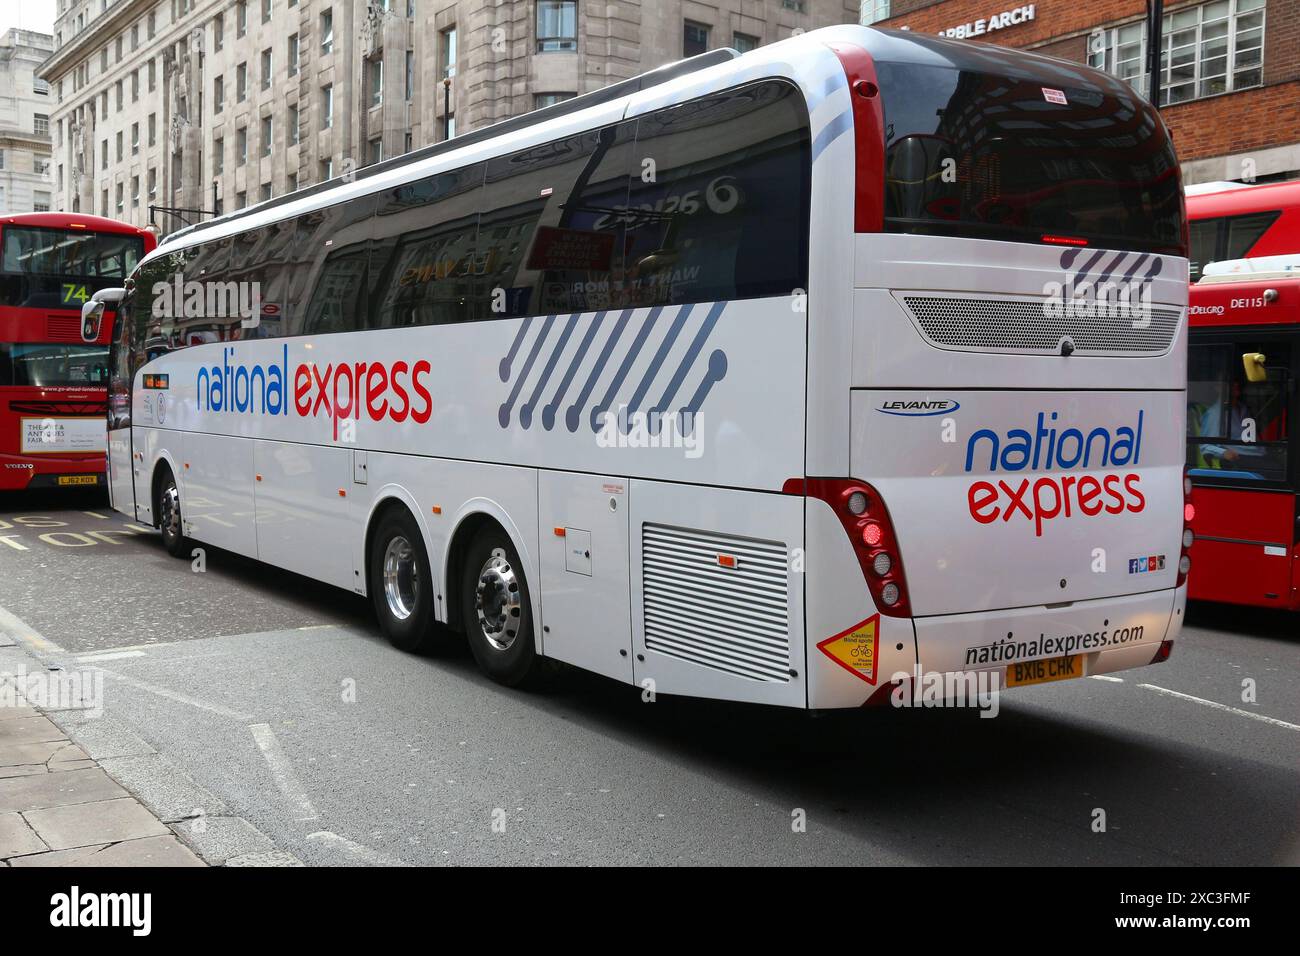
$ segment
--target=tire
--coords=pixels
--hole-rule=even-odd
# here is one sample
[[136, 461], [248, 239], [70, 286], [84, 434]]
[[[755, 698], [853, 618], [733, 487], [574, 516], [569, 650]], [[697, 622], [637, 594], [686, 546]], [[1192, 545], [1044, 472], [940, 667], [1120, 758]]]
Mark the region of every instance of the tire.
[[435, 618], [435, 587], [421, 533], [414, 519], [405, 508], [393, 508], [383, 516], [372, 537], [368, 559], [370, 588], [375, 611], [382, 631], [393, 646], [408, 653], [426, 653], [439, 645], [442, 632]]
[[468, 643], [480, 669], [495, 682], [510, 687], [539, 686], [555, 671], [550, 662], [537, 654], [528, 587], [518, 555], [506, 534], [497, 525], [489, 525], [478, 532], [466, 553], [461, 587], [462, 617]]
[[163, 546], [172, 557], [185, 558], [190, 556], [190, 541], [183, 535], [183, 520], [178, 488], [172, 470], [168, 468], [164, 471], [160, 483], [157, 504], [157, 511]]

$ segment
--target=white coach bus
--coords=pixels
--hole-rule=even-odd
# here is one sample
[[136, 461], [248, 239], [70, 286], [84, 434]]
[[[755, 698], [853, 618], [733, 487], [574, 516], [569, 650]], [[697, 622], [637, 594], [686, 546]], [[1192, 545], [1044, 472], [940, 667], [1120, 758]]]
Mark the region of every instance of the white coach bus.
[[918, 34], [848, 26], [810, 32], [743, 55], [720, 50], [186, 229], [141, 261], [120, 302], [110, 388], [110, 482], [113, 507], [159, 528], [168, 551], [189, 558], [196, 543], [238, 553], [372, 598], [382, 629], [398, 648], [419, 652], [464, 633], [482, 670], [509, 686], [533, 681], [553, 660], [668, 693], [817, 709], [855, 707], [889, 697], [891, 675], [987, 672], [1013, 685], [1114, 671], [1166, 659], [1182, 619], [1187, 571], [1184, 473], [1187, 244], [1180, 177], [1168, 133], [1157, 113], [1125, 83], [1076, 63]]

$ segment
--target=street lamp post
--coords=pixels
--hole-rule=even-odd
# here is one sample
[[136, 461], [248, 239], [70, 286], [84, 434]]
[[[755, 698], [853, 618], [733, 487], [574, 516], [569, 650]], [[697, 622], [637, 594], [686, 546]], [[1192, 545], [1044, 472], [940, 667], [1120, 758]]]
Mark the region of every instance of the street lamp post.
[[443, 141], [450, 139], [450, 102], [451, 78], [448, 76], [443, 79], [444, 97]]
[[1162, 29], [1163, 17], [1163, 0], [1147, 0], [1147, 49], [1149, 85], [1149, 99], [1158, 110], [1161, 105], [1161, 69], [1163, 33]]

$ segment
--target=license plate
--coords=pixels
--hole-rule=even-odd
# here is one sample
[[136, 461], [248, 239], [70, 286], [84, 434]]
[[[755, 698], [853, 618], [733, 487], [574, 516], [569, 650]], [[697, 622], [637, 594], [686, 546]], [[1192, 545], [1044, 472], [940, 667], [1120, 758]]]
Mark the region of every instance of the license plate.
[[82, 476], [59, 476], [57, 479], [57, 485], [98, 485], [98, 475], [84, 475]]
[[1064, 680], [1083, 676], [1082, 655], [1071, 655], [1064, 657], [1010, 664], [1006, 671], [1006, 687], [1015, 687]]

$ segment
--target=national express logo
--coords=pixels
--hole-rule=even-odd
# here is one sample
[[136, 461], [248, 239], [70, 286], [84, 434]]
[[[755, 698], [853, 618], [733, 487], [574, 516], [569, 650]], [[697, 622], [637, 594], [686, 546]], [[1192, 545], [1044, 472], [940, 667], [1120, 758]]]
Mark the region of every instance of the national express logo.
[[332, 422], [334, 441], [339, 439], [340, 423], [366, 418], [376, 422], [382, 421], [427, 423], [432, 413], [432, 397], [425, 380], [432, 370], [429, 361], [345, 362], [334, 364], [299, 363], [290, 371], [288, 345], [282, 345], [279, 361], [251, 365], [237, 360], [235, 347], [223, 347], [220, 364], [201, 367], [196, 375], [198, 411], [287, 416], [291, 409], [303, 418], [324, 417]]
[[1039, 412], [1029, 428], [1013, 428], [1002, 434], [986, 427], [973, 432], [968, 442], [964, 465], [968, 474], [986, 465], [990, 477], [973, 482], [967, 490], [970, 516], [979, 523], [1026, 521], [1033, 524], [1036, 536], [1042, 537], [1044, 523], [1060, 517], [1111, 515], [1143, 512], [1146, 501], [1140, 489], [1140, 475], [1131, 470], [1127, 474], [1042, 476], [1035, 479], [1018, 477], [1021, 471], [1068, 471], [1074, 469], [1137, 468], [1140, 462], [1145, 412], [1139, 410], [1135, 423], [1110, 429], [1100, 426], [1087, 432], [1074, 427], [1057, 430], [1057, 412]]

